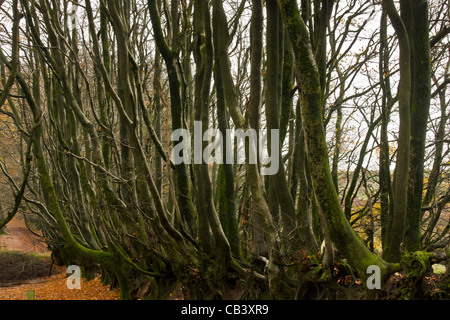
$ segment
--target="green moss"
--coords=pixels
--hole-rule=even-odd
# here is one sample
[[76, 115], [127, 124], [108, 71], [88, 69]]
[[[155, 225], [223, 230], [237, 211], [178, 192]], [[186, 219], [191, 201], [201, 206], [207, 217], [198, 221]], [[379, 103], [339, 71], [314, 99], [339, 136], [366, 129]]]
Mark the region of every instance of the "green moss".
[[423, 251], [419, 251], [415, 252], [411, 252], [403, 255], [401, 259], [400, 264], [402, 268], [406, 273], [407, 277], [417, 277], [415, 278], [421, 277], [427, 272], [431, 269], [430, 256], [431, 258], [432, 253], [427, 252]]

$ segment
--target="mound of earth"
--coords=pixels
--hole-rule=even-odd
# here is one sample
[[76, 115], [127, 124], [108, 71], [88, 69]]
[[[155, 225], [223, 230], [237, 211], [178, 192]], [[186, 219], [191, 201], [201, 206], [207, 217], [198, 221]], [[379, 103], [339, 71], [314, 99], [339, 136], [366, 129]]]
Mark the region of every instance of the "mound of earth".
[[[50, 275], [51, 260], [50, 253], [47, 247], [38, 237], [29, 231], [22, 216], [18, 215], [9, 222], [0, 237], [0, 287], [7, 287], [12, 285], [21, 283], [38, 278], [47, 277]], [[53, 267], [51, 273], [56, 274], [58, 269]]]

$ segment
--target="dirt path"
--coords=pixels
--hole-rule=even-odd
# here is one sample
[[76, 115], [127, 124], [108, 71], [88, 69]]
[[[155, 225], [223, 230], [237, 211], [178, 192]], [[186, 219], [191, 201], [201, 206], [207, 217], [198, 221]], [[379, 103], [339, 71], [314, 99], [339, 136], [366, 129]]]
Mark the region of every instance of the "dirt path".
[[36, 253], [44, 255], [49, 255], [50, 253], [47, 248], [47, 246], [28, 230], [23, 219], [15, 217], [6, 225], [7, 233], [0, 236], [0, 250], [30, 252]]
[[[81, 289], [74, 289], [70, 290], [67, 286], [66, 271], [65, 267], [57, 267], [53, 266], [53, 269], [57, 268], [59, 273], [48, 277], [25, 281], [25, 284], [5, 288], [0, 287], [0, 300], [26, 300], [26, 294], [28, 290], [35, 290], [35, 300], [118, 300], [119, 294], [117, 290], [110, 291], [108, 286], [103, 286], [99, 277], [88, 282], [83, 278], [81, 282]], [[7, 233], [0, 236], [0, 250], [7, 251], [16, 251], [36, 253], [42, 255], [51, 255], [46, 245], [28, 230], [23, 220], [19, 218], [14, 218], [7, 226]]]

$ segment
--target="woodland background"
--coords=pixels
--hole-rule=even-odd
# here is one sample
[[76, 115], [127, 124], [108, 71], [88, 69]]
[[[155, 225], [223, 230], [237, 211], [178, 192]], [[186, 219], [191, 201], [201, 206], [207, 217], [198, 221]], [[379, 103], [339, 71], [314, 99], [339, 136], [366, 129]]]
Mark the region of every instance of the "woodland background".
[[[450, 6], [447, 0], [414, 1], [304, 0], [194, 0], [134, 1], [0, 0], [0, 67], [2, 82], [0, 101], [0, 154], [1, 182], [10, 190], [2, 195], [1, 229], [18, 214], [23, 216], [30, 230], [40, 236], [59, 263], [81, 265], [85, 276], [101, 273], [103, 283], [119, 288], [121, 299], [166, 299], [176, 288], [185, 299], [449, 299], [450, 189], [449, 125]], [[173, 164], [171, 133], [180, 128], [192, 129], [195, 121], [202, 121], [203, 129], [218, 128], [224, 135], [227, 129], [280, 129], [280, 148], [268, 152], [279, 154], [282, 164], [276, 176], [260, 176], [261, 164]], [[377, 265], [381, 270], [382, 289], [366, 289], [367, 267]], [[448, 267], [436, 277], [432, 267], [438, 264]]]

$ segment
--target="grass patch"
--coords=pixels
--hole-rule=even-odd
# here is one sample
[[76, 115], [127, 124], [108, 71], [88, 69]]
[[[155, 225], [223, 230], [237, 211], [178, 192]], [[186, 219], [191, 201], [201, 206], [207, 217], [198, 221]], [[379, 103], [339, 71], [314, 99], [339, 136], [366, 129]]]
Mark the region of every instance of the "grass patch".
[[27, 253], [15, 251], [0, 251], [0, 283], [11, 283], [19, 281], [23, 281], [49, 276], [51, 262], [51, 258], [47, 256], [44, 256], [32, 253]]

